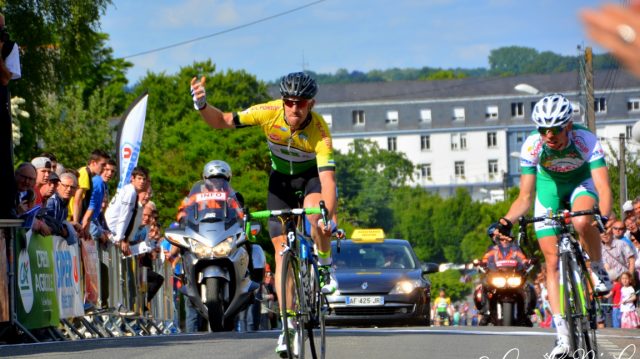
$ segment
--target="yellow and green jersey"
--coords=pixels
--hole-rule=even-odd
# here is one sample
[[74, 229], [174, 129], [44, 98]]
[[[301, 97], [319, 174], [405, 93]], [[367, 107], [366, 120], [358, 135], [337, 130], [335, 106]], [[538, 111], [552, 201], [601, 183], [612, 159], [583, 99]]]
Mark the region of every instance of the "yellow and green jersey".
[[328, 127], [321, 115], [311, 111], [309, 116], [301, 128], [292, 133], [284, 117], [284, 106], [282, 100], [275, 100], [266, 103], [255, 105], [239, 113], [234, 113], [234, 122], [236, 126], [261, 126], [267, 138], [270, 151], [273, 170], [285, 174], [294, 175], [302, 173], [313, 167], [317, 167], [319, 172], [326, 170], [335, 170], [335, 164], [333, 156], [332, 141]]

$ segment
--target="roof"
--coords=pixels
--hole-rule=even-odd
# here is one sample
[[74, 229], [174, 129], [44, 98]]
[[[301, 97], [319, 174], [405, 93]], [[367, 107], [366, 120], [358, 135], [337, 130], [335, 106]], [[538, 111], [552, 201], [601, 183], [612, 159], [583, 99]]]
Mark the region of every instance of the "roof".
[[[484, 77], [447, 80], [409, 81], [376, 82], [337, 84], [327, 84], [321, 85], [316, 99], [318, 104], [389, 100], [419, 100], [485, 96], [506, 95], [512, 96], [521, 94], [513, 88], [518, 84], [525, 83], [548, 92], [559, 92], [563, 93], [576, 92], [579, 88], [579, 76], [577, 71], [572, 72], [545, 74], [532, 74], [507, 77]], [[624, 70], [601, 70], [594, 73], [595, 89], [603, 91], [612, 89], [640, 88], [640, 81]], [[275, 98], [279, 97], [278, 86], [269, 87], [269, 93]]]

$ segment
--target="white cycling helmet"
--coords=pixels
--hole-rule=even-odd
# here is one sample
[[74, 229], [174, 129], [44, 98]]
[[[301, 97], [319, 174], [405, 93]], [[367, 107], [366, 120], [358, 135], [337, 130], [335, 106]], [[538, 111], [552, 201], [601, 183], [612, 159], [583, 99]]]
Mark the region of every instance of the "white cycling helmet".
[[203, 174], [203, 179], [214, 178], [220, 178], [220, 177], [224, 178], [229, 182], [232, 176], [232, 172], [230, 166], [226, 162], [219, 160], [209, 161], [204, 167]]
[[546, 128], [566, 125], [572, 119], [573, 108], [569, 100], [561, 94], [555, 93], [547, 95], [537, 102], [533, 108], [532, 119], [535, 124], [540, 128]]

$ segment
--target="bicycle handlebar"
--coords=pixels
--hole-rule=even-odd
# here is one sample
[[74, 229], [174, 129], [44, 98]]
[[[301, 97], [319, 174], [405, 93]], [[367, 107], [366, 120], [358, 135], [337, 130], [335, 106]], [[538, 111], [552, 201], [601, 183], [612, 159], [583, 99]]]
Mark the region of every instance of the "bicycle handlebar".
[[579, 211], [570, 211], [566, 210], [553, 214], [546, 214], [542, 216], [534, 217], [528, 217], [520, 216], [518, 220], [520, 227], [519, 231], [526, 239], [526, 225], [532, 223], [550, 220], [561, 224], [561, 226], [569, 224], [571, 218], [580, 216], [593, 215], [596, 221], [600, 233], [604, 233], [605, 229], [599, 208], [597, 206], [592, 209]]
[[265, 218], [276, 217], [286, 215], [297, 215], [299, 216], [307, 214], [322, 214], [320, 207], [311, 207], [307, 208], [295, 208], [291, 209], [269, 210], [263, 210], [250, 213], [250, 218], [261, 219]]

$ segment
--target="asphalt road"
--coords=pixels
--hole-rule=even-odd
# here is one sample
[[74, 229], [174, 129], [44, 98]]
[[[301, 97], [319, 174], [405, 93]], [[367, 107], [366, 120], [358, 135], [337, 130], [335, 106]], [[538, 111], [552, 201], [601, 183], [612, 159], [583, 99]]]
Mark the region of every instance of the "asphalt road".
[[[490, 327], [459, 327], [437, 328], [418, 327], [410, 328], [328, 328], [327, 358], [369, 359], [378, 358], [392, 359], [409, 358], [475, 358], [479, 359], [516, 358], [545, 358], [552, 346], [554, 338], [553, 331], [542, 329]], [[25, 358], [80, 358], [87, 359], [151, 358], [155, 359], [228, 358], [276, 358], [274, 351], [278, 331], [247, 333], [222, 333], [182, 334], [163, 336], [104, 339], [0, 346], [0, 357]], [[601, 351], [600, 358], [640, 359], [640, 330], [621, 330], [605, 329], [598, 332], [599, 344]]]

